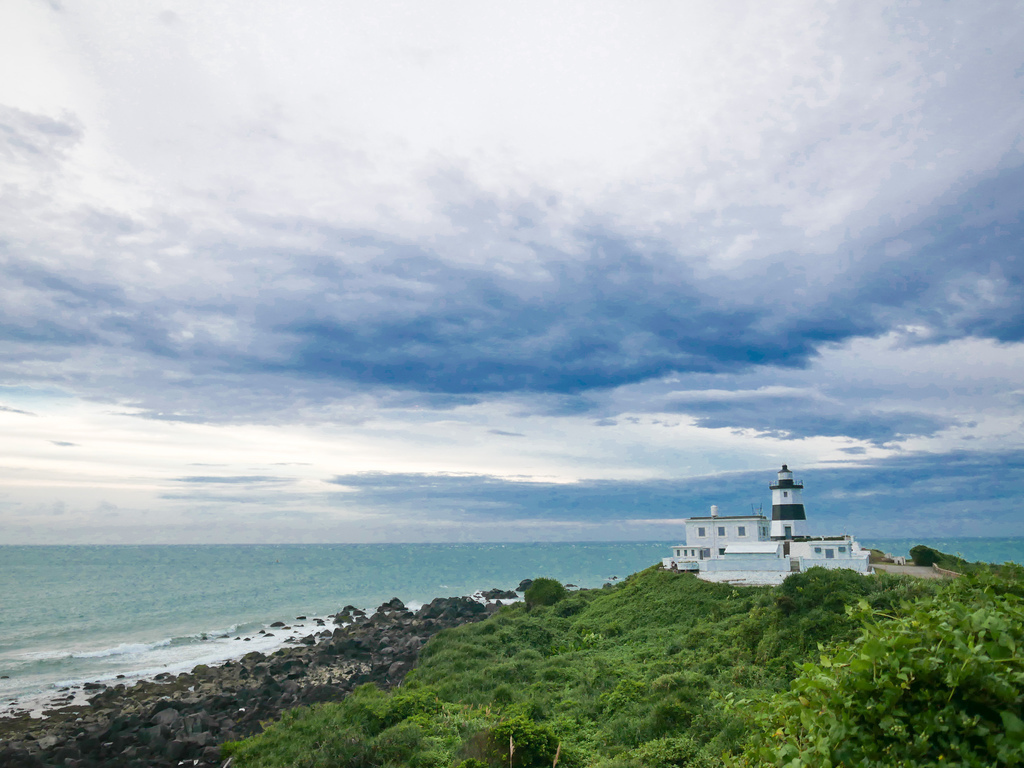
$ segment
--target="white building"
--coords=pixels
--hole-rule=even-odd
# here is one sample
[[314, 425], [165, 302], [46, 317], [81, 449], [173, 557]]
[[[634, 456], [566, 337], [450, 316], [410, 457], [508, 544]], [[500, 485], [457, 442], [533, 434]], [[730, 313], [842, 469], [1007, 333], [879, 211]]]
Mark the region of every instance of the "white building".
[[776, 482], [770, 485], [772, 492], [772, 521], [761, 515], [721, 516], [713, 505], [709, 516], [687, 518], [686, 523], [686, 544], [673, 547], [673, 556], [663, 559], [663, 567], [674, 570], [693, 571], [704, 580], [742, 584], [780, 584], [788, 575], [814, 566], [851, 569], [861, 573], [870, 573], [869, 554], [850, 536], [812, 537], [808, 535], [806, 514], [802, 499], [803, 484], [795, 481], [787, 465], [783, 465]]

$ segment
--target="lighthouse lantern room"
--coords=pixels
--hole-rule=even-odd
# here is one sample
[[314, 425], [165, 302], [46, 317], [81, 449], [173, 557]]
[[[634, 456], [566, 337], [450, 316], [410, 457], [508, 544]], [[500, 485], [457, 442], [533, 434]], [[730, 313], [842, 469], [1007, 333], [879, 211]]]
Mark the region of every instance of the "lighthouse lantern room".
[[783, 464], [776, 482], [770, 485], [772, 492], [772, 508], [771, 539], [776, 540], [786, 540], [808, 536], [808, 532], [805, 511], [801, 496], [803, 484], [793, 480], [793, 475], [786, 464]]

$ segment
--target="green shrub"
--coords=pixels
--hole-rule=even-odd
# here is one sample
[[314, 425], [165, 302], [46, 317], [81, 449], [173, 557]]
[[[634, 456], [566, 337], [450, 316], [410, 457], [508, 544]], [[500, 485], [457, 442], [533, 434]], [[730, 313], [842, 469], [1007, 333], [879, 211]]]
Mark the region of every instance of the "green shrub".
[[523, 596], [528, 607], [543, 606], [551, 606], [567, 597], [569, 593], [561, 583], [553, 579], [542, 577], [534, 580]]
[[[238, 768], [391, 768], [400, 765], [415, 768], [508, 768], [509, 737], [517, 747], [512, 766], [551, 765], [560, 746], [558, 767], [647, 768], [718, 765], [720, 755], [742, 752], [752, 732], [750, 719], [726, 706], [717, 692], [760, 703], [788, 687], [802, 664], [821, 655], [816, 644], [852, 642], [863, 628], [858, 618], [847, 614], [847, 606], [864, 599], [873, 609], [899, 616], [909, 602], [952, 588], [963, 590], [964, 603], [978, 586], [965, 579], [953, 584], [888, 575], [865, 577], [846, 572], [816, 570], [794, 575], [782, 588], [739, 588], [680, 577], [652, 568], [636, 574], [614, 589], [575, 593], [549, 607], [508, 606], [484, 621], [435, 634], [420, 655], [417, 667], [399, 688], [384, 693], [372, 685], [361, 686], [341, 702], [291, 710], [262, 734], [226, 748]], [[1024, 580], [1013, 584], [1004, 580], [986, 587], [998, 598], [1024, 597]]]
[[942, 593], [906, 607], [903, 615], [876, 621], [862, 603], [863, 632], [854, 643], [822, 656], [819, 663], [806, 663], [788, 693], [778, 696], [761, 715], [766, 741], [746, 753], [747, 764], [766, 763], [794, 768], [844, 765], [853, 768], [956, 765], [968, 767], [1024, 765], [1024, 600], [1001, 587], [991, 575], [976, 578], [961, 577]]
[[620, 758], [624, 764], [633, 768], [711, 768], [720, 765], [719, 761], [712, 758], [690, 737], [673, 737], [659, 739], [647, 742], [632, 750], [623, 754]]
[[522, 714], [497, 724], [489, 733], [489, 744], [491, 753], [498, 764], [515, 768], [546, 768], [553, 763], [558, 746], [558, 741], [549, 727], [537, 723]]
[[918, 545], [910, 549], [910, 554], [916, 566], [930, 567], [938, 562], [941, 556], [941, 553], [933, 549], [923, 545]]
[[383, 725], [391, 726], [415, 715], [423, 714], [428, 715], [438, 714], [441, 710], [441, 703], [435, 691], [430, 688], [419, 688], [410, 690], [404, 688], [397, 691], [387, 699], [387, 703], [383, 710], [381, 720]]
[[507, 705], [514, 701], [514, 692], [511, 686], [506, 684], [502, 684], [495, 687], [493, 691], [492, 698], [493, 703], [499, 706]]
[[413, 758], [422, 750], [424, 739], [422, 728], [418, 724], [409, 722], [402, 722], [383, 731], [372, 741], [373, 764], [380, 765], [392, 764], [405, 766], [413, 763]]

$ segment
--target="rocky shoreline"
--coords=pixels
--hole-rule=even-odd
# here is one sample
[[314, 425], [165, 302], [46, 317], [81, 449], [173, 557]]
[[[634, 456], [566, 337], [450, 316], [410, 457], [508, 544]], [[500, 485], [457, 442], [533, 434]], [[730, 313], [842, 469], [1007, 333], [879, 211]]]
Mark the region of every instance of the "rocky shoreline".
[[467, 597], [437, 598], [413, 613], [397, 598], [381, 605], [371, 616], [349, 605], [333, 617], [336, 627], [305, 636], [294, 645], [266, 654], [255, 652], [217, 666], [200, 666], [176, 676], [166, 674], [129, 686], [104, 687], [83, 706], [68, 706], [46, 712], [42, 719], [28, 714], [0, 719], [0, 768], [38, 768], [46, 765], [73, 768], [169, 768], [181, 765], [220, 766], [220, 744], [260, 733], [264, 722], [277, 720], [285, 710], [301, 705], [340, 700], [358, 685], [371, 682], [385, 688], [399, 684], [414, 664], [424, 643], [438, 631], [481, 619], [498, 610], [500, 603], [490, 601], [516, 597], [515, 591], [492, 590], [481, 594], [486, 603]]

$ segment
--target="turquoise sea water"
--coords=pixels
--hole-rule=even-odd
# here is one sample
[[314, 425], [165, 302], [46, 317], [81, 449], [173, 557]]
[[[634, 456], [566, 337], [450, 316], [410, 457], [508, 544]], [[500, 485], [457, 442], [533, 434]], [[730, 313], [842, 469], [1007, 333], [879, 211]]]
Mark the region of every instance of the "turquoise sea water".
[[488, 588], [514, 589], [522, 579], [547, 576], [585, 587], [599, 586], [613, 576], [621, 578], [658, 562], [669, 551], [664, 543], [569, 543], [563, 544], [95, 546], [0, 546], [0, 679], [0, 711], [30, 696], [87, 681], [110, 680], [120, 673], [130, 678], [183, 669], [277, 646], [285, 637], [277, 628], [271, 640], [258, 633], [272, 622], [286, 621], [300, 637], [315, 629], [309, 621], [295, 622], [297, 616], [325, 616], [350, 603], [369, 611], [395, 595], [413, 607], [439, 596], [467, 595]]
[[[669, 554], [672, 542], [544, 544], [101, 546], [0, 546], [0, 712], [62, 687], [124, 675], [130, 679], [238, 657], [252, 650], [271, 650], [287, 636], [276, 628], [272, 638], [258, 633], [276, 621], [290, 622], [291, 632], [300, 637], [316, 629], [308, 619], [296, 622], [296, 616], [325, 617], [350, 603], [369, 611], [395, 595], [413, 607], [439, 596], [465, 595], [494, 587], [513, 590], [522, 579], [547, 576], [584, 587], [594, 587], [653, 565]], [[864, 544], [902, 555], [918, 542], [974, 560], [1024, 563], [1024, 539], [936, 539], [926, 540], [861, 540]]]
[[932, 538], [898, 539], [881, 539], [859, 538], [860, 543], [864, 546], [875, 548], [894, 555], [907, 556], [911, 547], [921, 544], [931, 547], [939, 551], [959, 556], [969, 561], [1001, 564], [1007, 562], [1024, 563], [1024, 537], [986, 538], [964, 538], [938, 537]]

